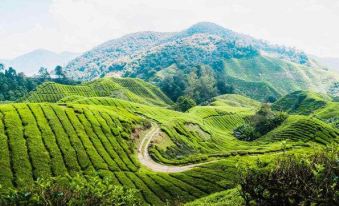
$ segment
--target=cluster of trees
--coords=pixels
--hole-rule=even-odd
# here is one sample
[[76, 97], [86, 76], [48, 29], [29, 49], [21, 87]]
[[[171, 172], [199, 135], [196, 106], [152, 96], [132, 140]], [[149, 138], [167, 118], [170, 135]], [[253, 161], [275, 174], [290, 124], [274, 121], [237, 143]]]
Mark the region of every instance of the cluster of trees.
[[339, 205], [339, 201], [338, 192], [339, 188], [338, 183], [338, 156], [339, 154], [336, 148], [331, 150], [318, 152], [309, 157], [284, 154], [269, 166], [266, 163], [259, 160], [257, 162], [257, 167], [251, 168], [243, 168], [239, 171], [240, 177], [240, 194], [245, 201], [245, 205], [265, 205], [270, 206], [281, 205], [285, 206], [292, 205]]
[[192, 68], [188, 71], [182, 70], [178, 70], [175, 75], [167, 75], [164, 79], [160, 81], [160, 87], [165, 94], [170, 97], [173, 101], [177, 101], [179, 97], [184, 96], [191, 99], [198, 104], [201, 104], [218, 95], [230, 93], [234, 93], [234, 87], [230, 84], [227, 83], [225, 79], [217, 77], [214, 71], [210, 67], [206, 66], [197, 66]]
[[55, 77], [51, 77], [50, 73], [48, 72], [47, 68], [40, 68], [38, 75], [32, 77], [28, 77], [22, 72], [18, 73], [15, 69], [11, 67], [7, 68], [2, 64], [0, 62], [0, 101], [15, 101], [25, 96], [29, 92], [33, 90], [40, 84], [46, 81], [52, 81], [65, 84], [77, 84], [78, 82], [68, 79], [65, 75], [61, 66], [57, 66], [54, 70]]
[[0, 101], [14, 101], [22, 97], [37, 86], [38, 82], [31, 78], [26, 77], [23, 73], [17, 73], [15, 69], [11, 68], [5, 69], [3, 65], [1, 65], [0, 70]]
[[196, 102], [192, 99], [188, 97], [182, 96], [180, 96], [177, 101], [176, 105], [176, 109], [180, 111], [184, 112], [195, 106], [196, 106]]
[[[208, 65], [213, 66], [217, 62], [222, 62], [222, 60], [230, 58], [237, 58], [254, 56], [258, 55], [258, 50], [250, 46], [240, 44], [235, 41], [223, 40], [213, 37], [201, 36], [199, 37], [193, 37], [189, 39], [179, 39], [176, 41], [165, 44], [153, 50], [148, 51], [138, 58], [132, 59], [134, 60], [123, 67], [127, 70], [132, 72], [127, 74], [129, 77], [137, 77], [148, 80], [153, 77], [155, 73], [174, 64], [183, 70], [189, 69], [198, 65]], [[216, 49], [209, 49], [212, 44]]]
[[282, 123], [288, 116], [286, 113], [282, 112], [274, 112], [271, 110], [271, 106], [268, 104], [263, 104], [260, 109], [256, 113], [256, 114], [248, 118], [247, 122], [240, 126], [235, 129], [234, 130], [234, 134], [238, 139], [246, 141], [252, 141], [266, 134], [270, 131], [282, 124]]

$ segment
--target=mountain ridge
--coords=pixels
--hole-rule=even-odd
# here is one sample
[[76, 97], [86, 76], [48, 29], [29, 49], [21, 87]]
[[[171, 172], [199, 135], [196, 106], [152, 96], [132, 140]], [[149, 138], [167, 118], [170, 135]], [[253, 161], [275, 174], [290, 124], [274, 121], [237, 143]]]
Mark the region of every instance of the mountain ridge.
[[[65, 67], [70, 76], [72, 71], [81, 70], [83, 71], [87, 69], [93, 74], [88, 77], [80, 77], [81, 79], [88, 80], [99, 76], [101, 76], [92, 70], [101, 70], [101, 72], [109, 69], [113, 62], [117, 62], [119, 60], [113, 59], [108, 60], [105, 62], [97, 58], [105, 58], [106, 55], [111, 58], [121, 57], [122, 55], [118, 52], [122, 51], [124, 57], [121, 64], [124, 64], [133, 60], [135, 52], [141, 52], [154, 45], [165, 44], [171, 42], [175, 43], [176, 41], [196, 34], [200, 34], [205, 35], [207, 39], [209, 35], [213, 35], [222, 36], [227, 42], [238, 41], [237, 43], [241, 45], [251, 46], [253, 42], [261, 48], [267, 50], [267, 52], [278, 50], [280, 50], [282, 56], [286, 53], [290, 53], [297, 56], [301, 56], [302, 59], [306, 58], [306, 60], [301, 60], [302, 63], [307, 63], [308, 60], [304, 53], [291, 48], [280, 46], [270, 45], [265, 41], [256, 39], [247, 35], [241, 34], [225, 28], [210, 22], [200, 22], [180, 32], [174, 32], [170, 33], [166, 32], [153, 32], [149, 31], [143, 32], [139, 32], [125, 35], [120, 38], [114, 39], [103, 43], [84, 53], [83, 58], [80, 57], [72, 61]], [[138, 42], [136, 41], [126, 42], [131, 39], [134, 40], [142, 39], [149, 44], [145, 45], [144, 41]], [[133, 53], [128, 54], [129, 49], [131, 47]], [[93, 64], [95, 59], [98, 59], [97, 65]], [[105, 51], [102, 53], [97, 54], [100, 51]], [[138, 48], [134, 51], [133, 48]], [[116, 43], [119, 45], [114, 45]], [[115, 47], [119, 46], [119, 48]]]
[[4, 63], [6, 67], [11, 67], [15, 68], [18, 72], [24, 72], [25, 74], [32, 75], [37, 73], [41, 66], [42, 67], [46, 67], [50, 70], [54, 69], [57, 65], [65, 66], [68, 62], [69, 61], [79, 55], [81, 54], [79, 53], [75, 53], [66, 51], [58, 53], [45, 49], [40, 48], [26, 53], [9, 60], [0, 61]]
[[298, 90], [312, 90], [325, 93], [330, 92], [331, 87], [339, 80], [339, 76], [325, 69], [304, 52], [296, 49], [272, 44], [265, 41], [256, 39], [250, 36], [238, 33], [209, 22], [200, 22], [180, 32], [167, 33], [163, 32], [140, 32], [127, 35], [104, 43], [85, 53], [81, 56], [71, 61], [65, 68], [66, 75], [72, 78], [87, 81], [105, 76], [141, 78], [158, 86], [174, 101], [180, 96], [188, 96], [201, 103], [215, 96], [230, 92], [234, 92], [245, 95], [260, 101], [265, 101], [269, 98], [278, 98], [288, 93]]

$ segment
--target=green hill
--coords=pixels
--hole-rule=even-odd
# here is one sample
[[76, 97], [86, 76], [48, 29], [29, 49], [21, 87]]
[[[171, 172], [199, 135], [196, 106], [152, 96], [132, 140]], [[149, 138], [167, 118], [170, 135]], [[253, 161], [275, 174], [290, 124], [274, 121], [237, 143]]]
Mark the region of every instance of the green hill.
[[[215, 96], [227, 93], [234, 93], [244, 95], [260, 101], [264, 101], [271, 97], [279, 98], [291, 92], [302, 90], [311, 90], [323, 93], [328, 93], [332, 84], [338, 80], [338, 75], [322, 69], [293, 63], [276, 58], [258, 55], [248, 57], [224, 59], [212, 64], [189, 65], [187, 66], [175, 63], [145, 77], [141, 74], [136, 76], [152, 82], [156, 82], [168, 96], [175, 99], [178, 94], [191, 96], [196, 100], [203, 101]], [[209, 94], [206, 96], [196, 96], [197, 92]], [[222, 89], [225, 87], [230, 89]]]
[[296, 114], [311, 115], [320, 119], [324, 121], [332, 124], [337, 127], [339, 126], [339, 103], [332, 101], [332, 98], [328, 96], [323, 94], [306, 91], [297, 91], [283, 97], [276, 102], [272, 105], [273, 109], [288, 112], [292, 114]]
[[[216, 98], [209, 106], [197, 106], [184, 113], [174, 111], [163, 108], [134, 103], [112, 98], [92, 97], [94, 98], [84, 98], [73, 101], [71, 103], [81, 104], [102, 105], [110, 107], [123, 108], [132, 113], [138, 114], [142, 114], [142, 116], [157, 122], [161, 126], [163, 138], [159, 140], [160, 142], [155, 141], [150, 151], [157, 160], [171, 164], [179, 164], [200, 161], [212, 158], [217, 154], [222, 154], [226, 156], [231, 154], [246, 153], [254, 153], [258, 150], [264, 153], [281, 149], [281, 141], [286, 140], [292, 140], [296, 142], [300, 141], [294, 137], [295, 133], [305, 137], [303, 141], [316, 141], [313, 136], [320, 134], [329, 142], [336, 139], [337, 131], [327, 124], [320, 121], [312, 120], [305, 116], [292, 116], [282, 125], [276, 129], [293, 127], [301, 129], [291, 133], [287, 128], [285, 133], [279, 138], [273, 140], [262, 138], [254, 142], [248, 142], [238, 141], [233, 135], [233, 129], [245, 122], [247, 117], [253, 114], [259, 107], [259, 103], [254, 100], [238, 95], [224, 95]], [[303, 128], [299, 125], [304, 121], [311, 127], [318, 128], [308, 133], [304, 134]], [[161, 144], [166, 141], [166, 146]], [[323, 126], [325, 131], [320, 130]], [[295, 119], [299, 121], [291, 121]], [[318, 134], [317, 129], [320, 129]]]
[[[258, 56], [250, 58], [230, 59], [224, 61], [224, 68], [225, 74], [235, 78], [238, 78], [247, 81], [264, 82], [271, 86], [275, 90], [282, 95], [298, 90], [312, 90], [324, 93], [328, 91], [330, 83], [335, 81], [335, 75], [329, 72], [319, 68], [313, 68], [302, 65], [289, 62], [275, 58], [263, 56]], [[323, 81], [329, 81], [326, 83]]]
[[297, 91], [292, 93], [291, 93], [283, 97], [273, 104], [273, 109], [284, 111], [291, 113], [298, 114], [306, 114], [306, 115], [314, 112], [314, 111], [319, 109], [325, 107], [329, 100], [331, 102], [331, 98], [325, 95], [320, 94], [312, 92], [304, 91]]
[[70, 98], [70, 96], [97, 97], [112, 97], [140, 103], [148, 104], [153, 105], [168, 106], [172, 104], [172, 101], [157, 88], [154, 86], [139, 79], [121, 78], [103, 78], [90, 82], [79, 85], [65, 85], [49, 82], [45, 83], [41, 85], [34, 91], [24, 98], [23, 101], [30, 102], [57, 102], [61, 100], [66, 97]]
[[[0, 106], [0, 145], [1, 149], [0, 161], [1, 165], [0, 176], [0, 184], [5, 188], [27, 186], [39, 177], [43, 177], [81, 174], [96, 175], [113, 178], [116, 184], [139, 189], [139, 197], [146, 203], [157, 205], [163, 205], [174, 200], [188, 201], [223, 189], [226, 187], [215, 183], [213, 179], [206, 180], [183, 173], [171, 175], [151, 172], [142, 169], [135, 155], [134, 141], [131, 135], [133, 128], [143, 124], [143, 120], [121, 108], [98, 106], [79, 105], [60, 106], [56, 104], [47, 103], [21, 104], [9, 104]], [[194, 186], [193, 182], [199, 182], [201, 186]]]
[[209, 105], [214, 106], [223, 106], [240, 107], [257, 108], [261, 105], [260, 104], [258, 101], [251, 99], [247, 97], [236, 94], [226, 94], [224, 95], [218, 96], [214, 98], [212, 103]]
[[[254, 166], [258, 158], [269, 161], [284, 151], [294, 153], [311, 153], [316, 149], [339, 141], [339, 130], [318, 119], [303, 115], [291, 115], [283, 124], [266, 135], [252, 142], [241, 141], [233, 136], [233, 129], [244, 123], [248, 117], [256, 112], [260, 105], [257, 101], [238, 95], [225, 95], [217, 97], [208, 106], [197, 106], [184, 113], [166, 108], [165, 99], [157, 107], [149, 98], [158, 90], [151, 92], [130, 86], [136, 81], [129, 82], [122, 79], [104, 79], [75, 86], [66, 86], [51, 84], [52, 91], [42, 88], [31, 94], [30, 98], [40, 98], [39, 101], [47, 101], [43, 98], [50, 97], [60, 103], [16, 103], [0, 105], [0, 184], [2, 188], [23, 187], [42, 177], [84, 174], [112, 178], [115, 184], [138, 189], [137, 195], [144, 204], [159, 205], [186, 203], [236, 186], [237, 164], [250, 164]], [[174, 173], [156, 172], [139, 161], [138, 148], [146, 134], [154, 129], [154, 125], [161, 129], [154, 136], [147, 150], [153, 159], [161, 164], [179, 167], [195, 163], [205, 163], [190, 170]], [[109, 95], [99, 95], [99, 91], [108, 94], [109, 89], [104, 90], [104, 85], [120, 82], [121, 89], [146, 101], [142, 102]], [[235, 190], [221, 193], [230, 196]], [[62, 95], [55, 96], [59, 90]], [[47, 95], [40, 91], [49, 91]], [[160, 102], [161, 98], [157, 97], [156, 101]]]

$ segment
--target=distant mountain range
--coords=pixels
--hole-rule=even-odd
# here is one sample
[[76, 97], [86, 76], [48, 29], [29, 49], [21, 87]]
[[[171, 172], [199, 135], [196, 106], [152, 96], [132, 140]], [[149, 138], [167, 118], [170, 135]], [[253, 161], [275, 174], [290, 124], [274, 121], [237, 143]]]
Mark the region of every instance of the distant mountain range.
[[11, 60], [0, 60], [0, 62], [5, 64], [6, 67], [11, 67], [15, 68], [18, 72], [23, 72], [28, 75], [31, 75], [36, 74], [40, 67], [45, 67], [49, 69], [50, 70], [54, 69], [56, 65], [60, 65], [64, 66], [65, 65], [71, 60], [81, 54], [69, 52], [56, 53], [48, 50], [42, 49], [38, 49], [19, 56]]
[[297, 90], [313, 90], [326, 93], [333, 84], [339, 80], [338, 75], [327, 70], [311, 57], [302, 51], [296, 49], [269, 43], [265, 41], [256, 39], [247, 35], [241, 34], [209, 22], [203, 22], [194, 25], [184, 31], [171, 33], [147, 32], [141, 32], [127, 35], [104, 43], [87, 52], [71, 61], [65, 68], [68, 76], [81, 80], [90, 80], [105, 76], [137, 77], [156, 84], [161, 87], [164, 92], [174, 100], [179, 96], [191, 96], [199, 102], [206, 100], [213, 96], [229, 92], [234, 92], [249, 96], [258, 100], [264, 100], [271, 96], [278, 97]]

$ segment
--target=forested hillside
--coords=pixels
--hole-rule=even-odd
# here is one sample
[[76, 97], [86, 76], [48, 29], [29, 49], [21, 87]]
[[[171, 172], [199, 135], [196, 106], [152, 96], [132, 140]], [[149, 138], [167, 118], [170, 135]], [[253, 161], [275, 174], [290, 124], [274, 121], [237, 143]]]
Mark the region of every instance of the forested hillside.
[[166, 33], [146, 32], [127, 35], [121, 38], [109, 41], [87, 52], [69, 63], [66, 68], [67, 76], [83, 80], [89, 80], [107, 75], [108, 76], [138, 77], [159, 86], [174, 102], [181, 96], [188, 96], [198, 103], [206, 102], [212, 97], [229, 93], [238, 93], [262, 101], [270, 99], [276, 99], [291, 92], [298, 90], [309, 90], [336, 95], [334, 85], [339, 79], [338, 75], [325, 69], [303, 52], [295, 49], [270, 44], [264, 41], [255, 39], [246, 35], [240, 34], [211, 23], [199, 23], [183, 31], [175, 33]]

